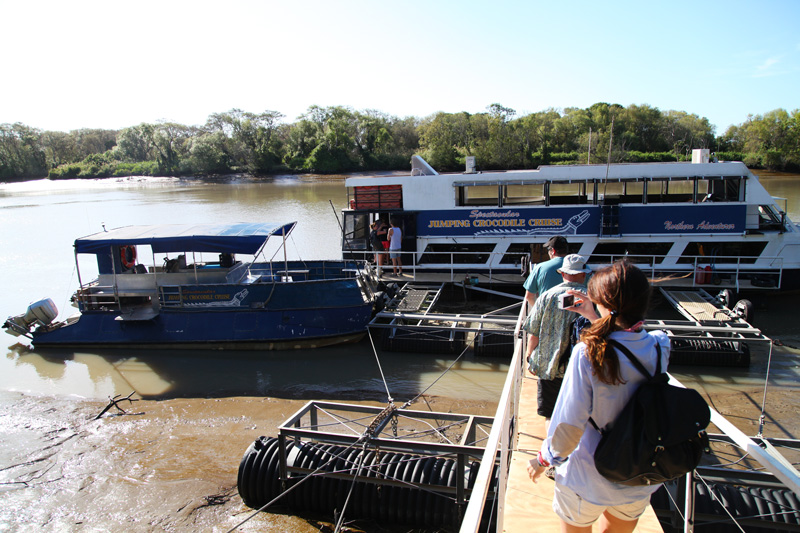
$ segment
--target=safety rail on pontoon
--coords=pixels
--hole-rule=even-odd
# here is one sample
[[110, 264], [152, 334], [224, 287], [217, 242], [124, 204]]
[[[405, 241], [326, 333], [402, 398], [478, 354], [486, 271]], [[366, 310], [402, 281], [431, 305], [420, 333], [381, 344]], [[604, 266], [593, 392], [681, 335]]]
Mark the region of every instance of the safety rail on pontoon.
[[[505, 498], [509, 477], [510, 457], [516, 447], [520, 396], [525, 367], [523, 355], [526, 351], [527, 335], [522, 334], [521, 325], [528, 312], [527, 304], [522, 304], [515, 331], [515, 347], [507, 378], [500, 396], [491, 431], [485, 447], [480, 467], [460, 529], [460, 533], [479, 533], [484, 506], [490, 493], [490, 486], [495, 486], [498, 503], [496, 521], [498, 531], [505, 530], [503, 526]], [[765, 439], [758, 437], [758, 441], [747, 436], [716, 411], [711, 408], [711, 422], [731, 441], [767, 469], [790, 490], [800, 496], [800, 473], [773, 449]], [[685, 503], [690, 512], [685, 514], [685, 531], [693, 531], [693, 490], [688, 490], [689, 497]], [[497, 485], [492, 484], [493, 469], [497, 463]], [[685, 476], [687, 487], [696, 482], [692, 476]], [[681, 385], [675, 379], [671, 378], [671, 383]], [[761, 340], [771, 341], [765, 337]]]

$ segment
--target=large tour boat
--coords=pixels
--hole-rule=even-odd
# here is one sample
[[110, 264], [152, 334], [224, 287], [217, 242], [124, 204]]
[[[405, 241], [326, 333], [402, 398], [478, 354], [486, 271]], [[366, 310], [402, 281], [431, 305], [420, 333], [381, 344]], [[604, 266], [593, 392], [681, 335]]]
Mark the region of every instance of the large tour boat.
[[590, 266], [597, 268], [625, 255], [666, 284], [682, 286], [717, 286], [736, 290], [792, 288], [800, 286], [797, 274], [800, 267], [800, 231], [786, 216], [785, 200], [773, 198], [742, 162], [709, 162], [708, 151], [695, 151], [692, 162], [594, 165], [544, 166], [536, 170], [475, 172], [469, 162], [465, 173], [439, 174], [417, 155], [412, 158], [412, 174], [347, 178], [348, 206], [343, 212], [343, 253], [345, 258], [363, 257], [368, 250], [370, 222], [395, 218], [401, 228], [404, 271], [419, 276], [425, 273], [443, 273], [458, 281], [477, 273], [501, 282], [526, 271], [528, 264], [547, 258], [542, 245], [553, 235], [564, 235], [571, 251], [588, 257]]
[[[360, 261], [287, 261], [260, 261], [271, 238], [277, 238], [277, 254], [296, 222], [277, 224], [260, 223], [128, 226], [79, 238], [74, 243], [80, 287], [72, 298], [81, 313], [55, 323], [58, 312], [50, 298], [32, 304], [24, 314], [8, 318], [3, 326], [11, 335], [30, 337], [35, 347], [103, 347], [277, 349], [317, 346], [358, 339], [365, 333], [378, 294], [375, 274]], [[96, 259], [97, 278], [88, 283], [82, 283], [78, 258], [88, 254]], [[153, 259], [149, 267], [139, 261], [146, 256]], [[204, 260], [210, 253], [213, 260]]]

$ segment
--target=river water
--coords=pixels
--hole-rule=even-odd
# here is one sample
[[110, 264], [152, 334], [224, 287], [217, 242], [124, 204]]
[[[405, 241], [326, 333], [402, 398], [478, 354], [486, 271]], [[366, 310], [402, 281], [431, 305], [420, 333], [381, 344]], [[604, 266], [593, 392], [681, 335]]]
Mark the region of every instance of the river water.
[[[289, 177], [261, 180], [242, 177], [211, 181], [169, 178], [136, 178], [61, 182], [42, 180], [0, 185], [0, 250], [0, 277], [5, 288], [0, 307], [0, 317], [23, 313], [29, 303], [48, 296], [58, 305], [61, 320], [75, 312], [68, 299], [78, 285], [72, 242], [77, 237], [124, 225], [169, 223], [298, 221], [288, 245], [289, 259], [332, 259], [341, 257], [338, 215], [347, 200], [342, 178], [303, 178]], [[378, 366], [368, 339], [359, 344], [314, 350], [252, 354], [247, 352], [205, 353], [115, 351], [104, 353], [46, 351], [43, 355], [23, 353], [0, 359], [0, 389], [51, 394], [77, 394], [98, 399], [129, 392], [132, 388], [142, 395], [152, 397], [290, 394], [305, 397], [315, 394], [386, 397]], [[420, 391], [450, 362], [417, 353], [400, 356], [386, 355], [381, 361], [390, 384], [390, 393], [397, 399]], [[494, 399], [502, 382], [502, 364], [467, 362], [437, 385], [439, 395]], [[80, 261], [82, 281], [91, 280], [96, 272], [89, 261]], [[14, 343], [13, 337], [2, 334], [7, 346]], [[336, 365], [319, 363], [334, 360]]]
[[[275, 426], [309, 398], [386, 403], [387, 395], [400, 403], [427, 389], [429, 396], [445, 399], [435, 410], [458, 408], [492, 413], [508, 369], [506, 362], [466, 355], [440, 380], [441, 373], [453, 363], [454, 356], [374, 351], [369, 337], [356, 344], [287, 352], [185, 352], [28, 350], [26, 339], [0, 334], [0, 422], [0, 496], [6, 503], [0, 511], [0, 530], [24, 530], [27, 523], [51, 530], [113, 530], [116, 523], [137, 522], [130, 530], [151, 531], [169, 527], [178, 530], [209, 529], [216, 522], [198, 522], [196, 516], [182, 518], [183, 522], [159, 522], [168, 504], [184, 508], [173, 497], [213, 493], [215, 486], [235, 492], [235, 469], [252, 433], [275, 435]], [[340, 230], [337, 216], [347, 199], [342, 177], [285, 177], [266, 179], [236, 177], [214, 180], [155, 178], [56, 181], [40, 180], [0, 185], [0, 285], [0, 320], [23, 312], [29, 303], [49, 296], [58, 305], [61, 320], [74, 311], [68, 301], [78, 284], [72, 245], [75, 238], [118, 226], [169, 223], [299, 221], [288, 247], [289, 258], [323, 259], [340, 257]], [[781, 412], [794, 419], [800, 406], [796, 392], [800, 378], [794, 346], [800, 345], [800, 324], [787, 309], [795, 308], [795, 295], [768, 295], [756, 300], [756, 325], [786, 345], [772, 351], [756, 347], [750, 369], [677, 369], [676, 378], [714, 395], [762, 387], [769, 363], [771, 387], [784, 391]], [[145, 409], [148, 422], [115, 421], [113, 426], [89, 426], [86, 420], [111, 397], [132, 392], [141, 398], [156, 400]], [[52, 437], [61, 446], [59, 483], [35, 485], [7, 465], [33, 464]], [[187, 454], [186, 443], [211, 443], [227, 457], [213, 473], [177, 474], [176, 457]], [[800, 222], [800, 176], [765, 175], [761, 178], [772, 195], [786, 198], [789, 217]], [[137, 518], [104, 496], [104, 486], [118, 488], [151, 511]], [[267, 530], [312, 531], [304, 524], [288, 524], [274, 516], [260, 523]], [[192, 445], [190, 460], [216, 464]], [[224, 447], [214, 437], [229, 432], [236, 436]], [[128, 464], [131, 447], [148, 459]], [[110, 457], [98, 441], [113, 442], [116, 450]], [[81, 263], [83, 281], [91, 280], [91, 268]], [[780, 427], [792, 427], [776, 415], [768, 418]], [[148, 475], [127, 475], [127, 470], [147, 469]], [[754, 391], [748, 397], [754, 405], [762, 401]], [[62, 497], [71, 490], [85, 499]], [[99, 465], [108, 470], [106, 477], [97, 472]], [[146, 451], [155, 441], [158, 452]], [[175, 418], [192, 423], [176, 425]]]

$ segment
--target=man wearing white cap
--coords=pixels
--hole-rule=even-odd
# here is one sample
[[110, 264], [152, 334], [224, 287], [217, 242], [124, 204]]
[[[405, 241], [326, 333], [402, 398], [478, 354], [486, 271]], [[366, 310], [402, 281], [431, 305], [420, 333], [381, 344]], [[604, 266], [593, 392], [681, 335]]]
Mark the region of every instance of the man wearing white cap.
[[532, 311], [523, 324], [523, 329], [529, 333], [527, 351], [530, 371], [539, 378], [538, 389], [538, 414], [545, 417], [548, 426], [553, 411], [569, 356], [570, 342], [570, 325], [578, 315], [562, 308], [570, 305], [559, 306], [561, 296], [572, 290], [585, 292], [587, 274], [592, 271], [586, 266], [586, 258], [577, 254], [571, 254], [564, 257], [562, 265], [558, 270], [561, 275], [563, 282], [547, 290], [537, 298]]

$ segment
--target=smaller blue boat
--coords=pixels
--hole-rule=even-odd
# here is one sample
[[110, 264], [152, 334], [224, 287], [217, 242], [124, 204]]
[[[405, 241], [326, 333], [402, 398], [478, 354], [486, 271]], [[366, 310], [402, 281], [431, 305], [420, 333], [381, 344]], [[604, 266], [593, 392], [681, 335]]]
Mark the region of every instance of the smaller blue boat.
[[[254, 223], [128, 226], [79, 238], [74, 243], [80, 287], [71, 299], [81, 312], [61, 322], [54, 322], [59, 313], [50, 298], [33, 303], [24, 314], [8, 318], [3, 326], [9, 334], [28, 336], [35, 347], [86, 347], [244, 349], [280, 349], [313, 347], [358, 340], [365, 332], [379, 295], [375, 273], [360, 261], [287, 261], [284, 242], [297, 222], [278, 224]], [[81, 279], [78, 257], [87, 254], [95, 256], [98, 277], [85, 285]], [[283, 260], [257, 261], [269, 251], [274, 258], [283, 247]], [[152, 257], [151, 267], [139, 262], [144, 256]], [[210, 253], [213, 261], [204, 260]]]

